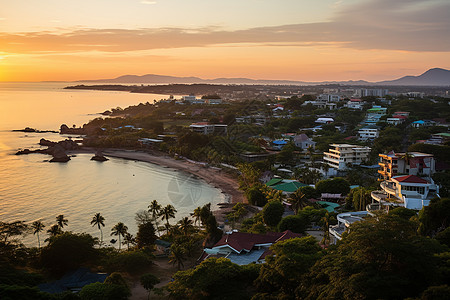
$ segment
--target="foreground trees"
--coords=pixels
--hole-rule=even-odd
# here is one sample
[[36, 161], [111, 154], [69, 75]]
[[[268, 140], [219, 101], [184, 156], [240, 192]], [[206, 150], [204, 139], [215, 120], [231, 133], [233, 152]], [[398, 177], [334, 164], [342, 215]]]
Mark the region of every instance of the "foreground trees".
[[294, 295], [296, 290], [304, 275], [308, 273], [309, 268], [321, 257], [320, 248], [314, 237], [308, 236], [309, 237], [291, 239], [276, 243], [271, 248], [273, 255], [266, 258], [266, 263], [262, 265], [259, 275], [255, 283], [259, 292], [251, 299], [261, 299], [273, 297], [275, 299], [289, 299]]
[[232, 263], [226, 258], [212, 258], [203, 262], [195, 268], [184, 271], [177, 272], [174, 277], [174, 281], [168, 285], [168, 290], [172, 299], [178, 299], [240, 299], [245, 299], [249, 297], [249, 292], [245, 289], [250, 286], [258, 274], [259, 266], [257, 265], [240, 266]]
[[70, 232], [65, 232], [49, 239], [48, 245], [42, 248], [40, 259], [43, 267], [49, 270], [52, 274], [61, 275], [70, 270], [75, 269], [84, 263], [95, 260], [98, 256], [98, 251], [94, 247], [95, 243], [95, 239], [88, 234], [74, 234]]
[[338, 247], [332, 250], [312, 267], [306, 281], [302, 282], [296, 291], [297, 297], [311, 299], [323, 298], [344, 299], [401, 299], [418, 295], [437, 279], [437, 267], [439, 262], [435, 254], [442, 252], [442, 246], [435, 240], [424, 238], [416, 233], [415, 224], [403, 218], [393, 215], [382, 216], [353, 224], [350, 233], [344, 237]]

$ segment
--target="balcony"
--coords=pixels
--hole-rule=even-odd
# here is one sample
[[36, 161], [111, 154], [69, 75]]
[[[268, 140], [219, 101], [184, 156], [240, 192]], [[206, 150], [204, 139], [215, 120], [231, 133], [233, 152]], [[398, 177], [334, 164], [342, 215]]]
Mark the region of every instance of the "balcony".
[[393, 183], [388, 181], [385, 181], [380, 184], [380, 186], [381, 188], [388, 193], [394, 195], [396, 195], [397, 191], [394, 184]]
[[375, 200], [379, 202], [384, 201], [387, 197], [388, 199], [388, 194], [386, 192], [382, 191], [372, 191], [371, 193], [371, 197]]

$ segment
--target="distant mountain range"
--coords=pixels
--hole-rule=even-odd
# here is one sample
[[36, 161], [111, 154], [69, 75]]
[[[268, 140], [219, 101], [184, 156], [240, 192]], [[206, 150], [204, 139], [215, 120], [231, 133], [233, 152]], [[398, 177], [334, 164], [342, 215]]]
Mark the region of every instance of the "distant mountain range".
[[95, 83], [148, 84], [190, 84], [199, 83], [222, 84], [257, 84], [280, 85], [310, 85], [331, 84], [354, 85], [381, 85], [386, 86], [390, 85], [401, 86], [450, 86], [450, 70], [446, 70], [441, 68], [433, 68], [418, 76], [405, 76], [395, 80], [375, 82], [370, 82], [362, 80], [356, 81], [334, 81], [314, 82], [279, 80], [258, 80], [246, 78], [227, 78], [205, 79], [197, 77], [180, 77], [149, 74], [140, 76], [138, 75], [126, 75], [111, 79], [87, 80], [81, 80], [76, 82], [91, 83]]

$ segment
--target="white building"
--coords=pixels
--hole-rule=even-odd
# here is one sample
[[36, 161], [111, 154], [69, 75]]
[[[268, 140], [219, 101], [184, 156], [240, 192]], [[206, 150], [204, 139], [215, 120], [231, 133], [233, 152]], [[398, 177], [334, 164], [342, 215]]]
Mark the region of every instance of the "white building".
[[384, 206], [401, 206], [410, 209], [420, 210], [424, 206], [428, 206], [431, 200], [437, 196], [439, 191], [438, 187], [431, 178], [423, 178], [413, 175], [406, 175], [400, 176], [393, 177], [389, 180], [383, 181], [380, 185], [382, 191], [373, 191], [371, 194], [373, 200], [378, 202]]
[[332, 144], [328, 152], [324, 152], [324, 161], [330, 168], [330, 175], [336, 175], [338, 171], [343, 171], [347, 170], [349, 165], [359, 165], [368, 158], [371, 148], [356, 145], [342, 144]]
[[216, 134], [221, 133], [219, 134], [226, 133], [227, 131], [227, 125], [223, 124], [210, 124], [207, 122], [197, 122], [199, 123], [194, 123], [190, 125], [190, 129], [193, 133], [194, 132], [207, 135], [210, 134]]
[[331, 238], [330, 244], [335, 244], [342, 239], [342, 233], [349, 231], [350, 227], [353, 223], [363, 221], [368, 218], [375, 215], [367, 211], [357, 211], [355, 212], [340, 213], [336, 216], [338, 224], [329, 227], [329, 231]]
[[361, 110], [363, 109], [365, 102], [360, 99], [350, 99], [344, 106], [350, 109]]
[[379, 137], [379, 132], [378, 128], [370, 126], [371, 127], [366, 127], [359, 129], [358, 134], [358, 140], [365, 141], [369, 140], [373, 140]]
[[389, 91], [386, 89], [355, 89], [355, 91], [354, 96], [359, 97], [371, 96], [378, 97], [383, 97], [389, 94]]
[[340, 97], [339, 95], [331, 94], [321, 94], [315, 98], [319, 101], [332, 102], [336, 102], [340, 101]]

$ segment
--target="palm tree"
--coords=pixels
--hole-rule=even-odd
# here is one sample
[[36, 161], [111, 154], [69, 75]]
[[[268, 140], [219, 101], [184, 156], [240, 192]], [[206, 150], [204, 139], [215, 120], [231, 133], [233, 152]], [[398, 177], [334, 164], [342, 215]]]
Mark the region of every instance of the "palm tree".
[[185, 249], [181, 246], [176, 244], [172, 244], [172, 245], [170, 248], [171, 254], [170, 252], [169, 258], [171, 259], [168, 261], [174, 265], [177, 264], [178, 270], [180, 270], [180, 266], [184, 267], [183, 260], [185, 260]]
[[121, 236], [123, 237], [126, 235], [128, 228], [124, 223], [120, 222], [116, 224], [111, 230], [112, 231], [111, 234], [112, 235], [118, 236], [119, 240], [119, 251], [121, 248]]
[[406, 169], [406, 168], [409, 164], [411, 160], [414, 156], [410, 153], [408, 152], [406, 152], [399, 157], [404, 160], [405, 160], [405, 171]]
[[155, 220], [160, 216], [160, 212], [162, 208], [162, 207], [158, 202], [157, 200], [153, 200], [149, 206], [147, 207], [149, 208], [148, 211], [152, 214], [153, 220]]
[[49, 233], [50, 238], [53, 237], [54, 237], [62, 233], [62, 231], [59, 226], [60, 225], [55, 224], [51, 226], [47, 231], [48, 235]]
[[161, 210], [162, 220], [166, 220], [166, 224], [169, 225], [169, 219], [171, 218], [175, 218], [175, 214], [177, 211], [174, 207], [173, 205], [169, 204], [166, 206]]
[[136, 240], [133, 236], [133, 235], [127, 232], [124, 237], [123, 245], [124, 244], [128, 245], [127, 246], [128, 251], [131, 243], [133, 246], [136, 242]]
[[60, 214], [62, 215], [57, 216], [56, 219], [57, 224], [60, 229], [64, 228], [63, 227], [68, 225], [68, 220], [64, 218], [64, 215]]
[[188, 236], [190, 231], [194, 228], [193, 223], [193, 221], [188, 218], [190, 217], [184, 217], [178, 222], [180, 230], [182, 231], [185, 236]]
[[45, 226], [40, 220], [37, 220], [32, 223], [31, 227], [33, 230], [33, 234], [36, 235], [37, 235], [39, 250], [40, 248], [40, 240], [39, 233], [43, 231]]
[[157, 200], [153, 200], [149, 206], [147, 207], [149, 208], [148, 210], [152, 215], [153, 221], [157, 230], [159, 236], [158, 224], [158, 222], [157, 220], [161, 215], [162, 206], [159, 204]]
[[98, 225], [97, 226], [101, 233], [101, 240], [100, 245], [102, 245], [103, 241], [103, 237], [102, 228], [101, 228], [102, 226], [105, 227], [104, 221], [105, 219], [100, 213], [96, 213], [93, 217], [90, 223], [93, 227], [94, 226]]
[[312, 165], [312, 159], [314, 151], [314, 149], [312, 145], [309, 145], [306, 150], [306, 153], [309, 157]]
[[324, 246], [329, 244], [330, 243], [330, 239], [329, 226], [330, 216], [328, 211], [322, 219], [323, 225], [323, 238], [321, 241], [321, 242]]
[[197, 207], [194, 211], [192, 215], [192, 217], [193, 217], [195, 221], [194, 224], [200, 223], [199, 220], [200, 222], [201, 212], [201, 207]]
[[308, 206], [309, 202], [306, 198], [304, 193], [300, 190], [302, 189], [298, 189], [293, 193], [291, 194], [287, 200], [292, 206], [293, 211], [294, 209], [295, 214], [297, 214], [299, 210], [307, 206]]

